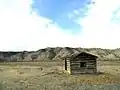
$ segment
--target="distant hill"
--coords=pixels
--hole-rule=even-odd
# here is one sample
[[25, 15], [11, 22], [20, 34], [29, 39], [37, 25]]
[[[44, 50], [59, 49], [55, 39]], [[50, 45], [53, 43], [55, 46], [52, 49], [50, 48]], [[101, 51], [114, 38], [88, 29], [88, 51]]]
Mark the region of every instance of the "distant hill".
[[79, 48], [63, 47], [65, 48], [61, 47], [59, 47], [53, 48], [49, 47], [47, 48], [41, 49], [37, 51], [33, 51], [29, 52], [28, 51], [18, 52], [2, 52], [1, 50], [0, 55], [0, 60], [1, 62], [6, 61], [46, 61], [51, 60], [51, 61], [55, 60], [59, 61], [57, 60], [63, 60], [63, 58], [72, 54], [75, 53], [82, 51], [88, 52], [92, 54], [97, 55], [99, 57], [98, 60], [120, 60], [120, 48], [114, 49], [109, 49], [93, 48]]

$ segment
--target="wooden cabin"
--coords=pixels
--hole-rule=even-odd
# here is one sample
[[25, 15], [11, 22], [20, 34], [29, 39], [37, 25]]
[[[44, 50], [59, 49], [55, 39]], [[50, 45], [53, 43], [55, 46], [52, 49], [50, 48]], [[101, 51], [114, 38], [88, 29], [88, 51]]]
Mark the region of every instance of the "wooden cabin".
[[96, 62], [97, 64], [97, 59], [98, 57], [89, 53], [83, 52], [79, 52], [81, 53], [73, 54], [72, 55], [65, 58], [65, 60], [64, 69], [71, 74], [82, 74], [89, 73], [93, 74], [97, 72], [97, 66]]

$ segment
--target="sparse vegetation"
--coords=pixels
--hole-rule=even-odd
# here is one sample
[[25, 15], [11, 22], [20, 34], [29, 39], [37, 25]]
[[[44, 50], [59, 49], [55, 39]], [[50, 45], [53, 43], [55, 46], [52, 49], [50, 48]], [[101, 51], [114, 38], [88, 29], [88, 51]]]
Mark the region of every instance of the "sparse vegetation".
[[62, 70], [63, 68], [63, 63], [61, 62], [22, 62], [16, 62], [0, 63], [0, 90], [119, 90], [120, 88], [120, 61], [99, 61], [98, 64], [98, 72], [102, 72], [95, 75], [91, 74], [75, 75], [70, 75], [66, 72]]

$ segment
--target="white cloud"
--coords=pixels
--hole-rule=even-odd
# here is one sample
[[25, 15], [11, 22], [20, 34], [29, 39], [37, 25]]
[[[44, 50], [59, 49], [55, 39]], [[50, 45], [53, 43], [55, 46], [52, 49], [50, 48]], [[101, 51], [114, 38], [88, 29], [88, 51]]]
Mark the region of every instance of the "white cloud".
[[[95, 4], [93, 4], [91, 8], [90, 8], [87, 16], [81, 20], [81, 19], [76, 21], [78, 22], [78, 23], [83, 26], [82, 33], [78, 36], [76, 37], [78, 38], [77, 42], [82, 41], [81, 43], [82, 43], [84, 47], [92, 47], [109, 48], [119, 48], [120, 46], [120, 40], [119, 42], [120, 37], [119, 32], [120, 34], [120, 19], [118, 21], [118, 18], [120, 18], [120, 13], [119, 15], [120, 11], [120, 0], [94, 0]], [[116, 13], [116, 17], [113, 17], [114, 13], [114, 11], [115, 11], [118, 10], [117, 15]]]
[[32, 1], [30, 0], [0, 0], [0, 51], [13, 51], [13, 50], [17, 51], [22, 50], [36, 50], [41, 48], [59, 46], [72, 46], [74, 45], [73, 41], [74, 41], [71, 35], [69, 34], [67, 34], [61, 30], [59, 26], [55, 23], [54, 23], [50, 20], [46, 18], [40, 16], [34, 11], [31, 8]]
[[[79, 47], [92, 47], [111, 48], [116, 48], [120, 47], [120, 41], [119, 43], [120, 35], [119, 36], [120, 29], [119, 31], [120, 25], [119, 21], [112, 17], [114, 10], [115, 12], [120, 5], [120, 1], [118, 0], [96, 0], [94, 5], [87, 6], [91, 8], [86, 14], [88, 14], [89, 15], [82, 19], [82, 21], [78, 19], [77, 22], [83, 26], [82, 32], [75, 36], [65, 32], [65, 29], [64, 31], [55, 23], [51, 20], [47, 18], [39, 16], [35, 11], [31, 9], [32, 0], [0, 0], [0, 51], [27, 50], [36, 50], [41, 48], [50, 47], [62, 46]], [[113, 17], [119, 18], [120, 14], [119, 15], [120, 10], [117, 10], [119, 12]], [[78, 14], [80, 12], [74, 11], [75, 14]], [[72, 13], [69, 17], [71, 18], [73, 17]], [[111, 17], [112, 18], [112, 22], [111, 19]]]

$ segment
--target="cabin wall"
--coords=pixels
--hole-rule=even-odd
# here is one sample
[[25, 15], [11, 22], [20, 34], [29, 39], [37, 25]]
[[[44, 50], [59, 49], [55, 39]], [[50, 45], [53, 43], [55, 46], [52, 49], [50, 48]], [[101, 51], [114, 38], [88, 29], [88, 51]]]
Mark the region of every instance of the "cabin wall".
[[[86, 73], [96, 73], [97, 72], [96, 65], [96, 59], [94, 58], [82, 56], [83, 57], [78, 57], [73, 60], [70, 61], [70, 65], [71, 69], [70, 67], [71, 71], [71, 74], [75, 74]], [[86, 63], [85, 67], [82, 67], [80, 66], [81, 62], [85, 62]]]

